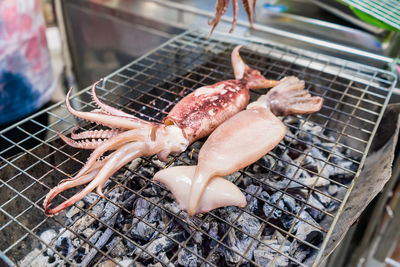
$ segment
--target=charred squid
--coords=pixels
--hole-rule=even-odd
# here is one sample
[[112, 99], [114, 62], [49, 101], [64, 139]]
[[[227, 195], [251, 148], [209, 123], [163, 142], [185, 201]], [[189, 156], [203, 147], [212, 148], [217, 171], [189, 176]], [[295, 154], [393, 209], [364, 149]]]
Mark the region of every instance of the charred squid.
[[[209, 135], [217, 126], [247, 106], [250, 97], [249, 89], [267, 88], [277, 85], [277, 81], [269, 80], [262, 76], [260, 72], [251, 68], [244, 63], [239, 54], [240, 46], [236, 46], [231, 55], [231, 59], [236, 80], [227, 80], [211, 85], [202, 87], [197, 89], [182, 99], [169, 113], [163, 120], [163, 124], [148, 122], [105, 104], [96, 95], [95, 89], [98, 82], [92, 86], [92, 92], [93, 98], [99, 109], [89, 112], [84, 112], [73, 109], [69, 102], [70, 90], [66, 98], [66, 105], [69, 112], [75, 117], [113, 128], [108, 130], [99, 130], [76, 133], [75, 128], [71, 134], [71, 139], [59, 133], [60, 137], [69, 145], [78, 148], [94, 150], [85, 164], [75, 177], [61, 181], [59, 185], [52, 189], [47, 195], [43, 203], [45, 214], [50, 215], [55, 214], [72, 205], [87, 195], [95, 189], [100, 196], [105, 197], [101, 189], [112, 174], [131, 161], [139, 157], [157, 155], [159, 159], [165, 161], [170, 153], [178, 154], [186, 150], [188, 145], [199, 139]], [[51, 201], [60, 193], [70, 188], [82, 185], [89, 183], [84, 189], [54, 208], [51, 208]], [[106, 151], [114, 151], [102, 160], [101, 157]]]

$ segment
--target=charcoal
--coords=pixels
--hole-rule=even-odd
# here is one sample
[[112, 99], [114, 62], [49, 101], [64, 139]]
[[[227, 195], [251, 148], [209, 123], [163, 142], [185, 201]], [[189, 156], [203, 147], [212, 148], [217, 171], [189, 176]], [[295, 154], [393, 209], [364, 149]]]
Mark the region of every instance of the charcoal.
[[325, 206], [319, 201], [315, 198], [313, 194], [311, 195], [310, 195], [308, 200], [307, 203], [311, 205], [306, 205], [306, 206], [305, 210], [310, 214], [313, 219], [317, 221], [321, 221], [325, 215], [321, 210], [326, 211]]
[[[149, 260], [152, 256], [149, 254], [156, 256], [160, 254], [164, 252], [164, 254], [172, 249], [177, 246], [178, 246], [176, 242], [180, 242], [184, 240], [184, 236], [182, 232], [172, 232], [167, 236], [159, 234], [157, 238], [150, 242], [150, 244], [144, 249], [150, 253], [151, 254], [146, 253], [141, 248], [137, 247], [135, 251], [135, 254], [140, 256], [143, 259]], [[163, 257], [159, 258], [162, 259]]]
[[321, 135], [322, 132], [323, 134], [324, 129], [319, 125], [309, 121], [305, 121], [302, 126], [301, 128], [302, 130], [307, 132], [311, 134], [316, 136]]
[[[134, 239], [137, 239], [145, 241], [149, 241], [152, 237], [155, 232], [156, 223], [150, 224], [149, 225], [141, 221], [140, 221], [132, 228], [131, 235]], [[134, 223], [138, 220], [136, 219]]]
[[73, 206], [66, 212], [67, 222], [68, 225], [72, 224], [72, 223], [75, 219], [75, 218], [79, 216], [81, 209], [83, 209], [85, 205], [84, 200], [83, 202], [82, 200], [78, 202]]
[[[95, 244], [96, 248], [92, 248], [86, 255], [83, 259], [80, 265], [81, 266], [86, 266], [90, 264], [90, 263], [97, 254], [99, 249], [103, 248], [103, 247], [108, 241], [114, 233], [114, 232], [111, 228], [107, 228], [98, 238]], [[117, 216], [113, 216], [108, 223], [110, 227], [114, 226], [115, 221]], [[93, 243], [95, 242], [93, 241], [89, 240]], [[99, 230], [97, 233], [100, 232]]]
[[149, 264], [148, 267], [164, 267], [162, 263], [158, 262], [154, 264]]
[[334, 184], [332, 184], [328, 186], [328, 192], [331, 196], [335, 196], [337, 194], [338, 190], [338, 186]]
[[237, 179], [238, 178], [239, 178], [241, 174], [240, 172], [236, 172], [230, 175], [224, 176], [225, 179], [229, 180], [229, 181], [234, 183]]
[[[295, 232], [296, 239], [291, 243], [290, 248], [290, 255], [297, 259], [298, 261], [303, 262], [308, 255], [312, 252], [312, 248], [300, 241], [305, 241], [312, 244], [316, 246], [320, 245], [323, 239], [323, 233], [315, 227], [319, 227], [318, 223], [305, 211], [300, 214], [300, 218], [302, 218], [302, 221], [298, 221], [295, 227]], [[303, 221], [309, 222], [307, 223]]]
[[246, 194], [246, 198], [247, 204], [246, 209], [251, 212], [254, 212], [259, 208], [260, 204], [261, 201], [256, 197], [258, 197], [262, 199], [266, 199], [266, 201], [270, 197], [268, 193], [262, 190], [259, 186], [253, 185], [249, 185], [245, 191], [249, 194]]
[[137, 199], [134, 211], [135, 216], [138, 217], [142, 217], [147, 213], [150, 208], [151, 204], [150, 202], [142, 198], [138, 198], [140, 199]]
[[132, 256], [136, 248], [135, 244], [134, 244], [128, 240], [123, 239], [124, 242], [123, 242], [125, 246], [127, 249], [127, 256]]
[[[271, 236], [269, 237], [264, 237], [259, 245], [254, 252], [254, 261], [261, 266], [270, 266], [270, 265], [275, 258], [275, 261], [272, 266], [289, 266], [289, 259], [283, 255], [289, 255], [290, 243], [288, 242], [284, 244], [282, 248], [281, 247], [283, 241], [279, 242], [281, 241]], [[280, 253], [276, 251], [282, 252]]]
[[98, 200], [102, 198], [101, 197], [95, 193], [92, 192], [90, 193], [86, 196], [83, 199], [83, 201], [89, 205], [89, 206], [93, 204]]
[[106, 246], [107, 250], [111, 250], [110, 255], [113, 257], [120, 257], [126, 255], [126, 249], [122, 242], [120, 237], [114, 237]]
[[165, 162], [163, 162], [157, 159], [153, 158], [152, 161], [153, 164], [160, 169], [161, 169], [165, 168], [167, 163]]
[[[181, 211], [177, 203], [175, 201], [170, 203], [165, 203], [165, 207], [172, 212], [176, 214], [179, 213], [179, 214], [182, 219], [178, 219], [177, 222], [190, 234], [194, 233], [193, 238], [195, 242], [199, 244], [203, 242], [203, 234], [191, 226], [191, 224], [193, 224], [197, 226], [203, 226], [201, 220], [197, 216], [191, 217], [189, 217], [187, 213], [183, 211]], [[206, 231], [209, 229], [205, 230]]]
[[[132, 161], [128, 171], [116, 174], [116, 179], [132, 190], [114, 189], [106, 194], [110, 201], [100, 198], [97, 194], [91, 193], [66, 211], [66, 223], [77, 234], [61, 229], [64, 233], [54, 241], [55, 250], [66, 257], [75, 265], [83, 266], [93, 264], [96, 259], [100, 259], [99, 250], [109, 253], [113, 260], [105, 260], [98, 265], [106, 267], [115, 265], [114, 261], [123, 266], [151, 267], [172, 266], [197, 266], [203, 263], [202, 257], [215, 266], [237, 265], [253, 266], [238, 253], [262, 266], [278, 266], [297, 265], [294, 261], [275, 251], [279, 250], [305, 264], [310, 263], [317, 254], [304, 243], [305, 241], [319, 247], [324, 236], [318, 223], [324, 223], [324, 211], [333, 212], [340, 205], [328, 196], [334, 196], [341, 199], [340, 187], [329, 180], [333, 180], [346, 184], [350, 183], [354, 176], [348, 170], [356, 171], [359, 166], [345, 157], [351, 158], [351, 151], [335, 143], [335, 138], [324, 135], [322, 127], [314, 123], [302, 120], [295, 116], [288, 116], [282, 120], [296, 127], [289, 127], [283, 142], [248, 168], [241, 177], [242, 172], [237, 172], [225, 178], [238, 183], [244, 190], [247, 202], [246, 208], [227, 207], [213, 211], [211, 215], [189, 217], [186, 212], [181, 210], [170, 192], [150, 180], [156, 172], [168, 164], [158, 160], [155, 156], [145, 160], [139, 159]], [[197, 164], [198, 152], [204, 142], [199, 141], [193, 144], [179, 156], [180, 160], [172, 165]], [[42, 245], [43, 254], [40, 258], [41, 266], [59, 266], [62, 262], [62, 258]], [[257, 217], [271, 216], [269, 222], [285, 230], [293, 228], [291, 232], [295, 237], [284, 238], [273, 226], [263, 225]], [[56, 237], [57, 231], [49, 230], [42, 233], [40, 237], [47, 243]], [[127, 240], [120, 236], [116, 236], [112, 229], [131, 235], [132, 241]], [[301, 214], [296, 218], [302, 202], [297, 199], [307, 199], [307, 203]], [[82, 241], [82, 237], [87, 238], [96, 248]], [[253, 239], [250, 235], [262, 240], [265, 244]], [[85, 215], [80, 211], [90, 208]], [[319, 178], [316, 173], [329, 179]], [[187, 248], [180, 247], [183, 241]], [[141, 198], [134, 192], [139, 190]], [[233, 223], [237, 229], [228, 225]], [[133, 263], [133, 258], [137, 258], [137, 262]], [[318, 187], [318, 192], [312, 189]]]
[[198, 258], [192, 251], [197, 252], [195, 253], [199, 254], [198, 252], [197, 245], [195, 244], [192, 246], [187, 246], [188, 249], [184, 248], [182, 248], [178, 254], [178, 263], [183, 266], [188, 267], [196, 267], [200, 261]]
[[71, 240], [71, 232], [67, 231], [65, 231], [64, 230], [66, 229], [62, 229], [59, 231], [63, 232], [60, 237], [57, 239], [55, 249], [60, 252], [63, 256], [67, 256], [71, 254], [74, 249], [74, 247]]
[[[282, 214], [282, 210], [284, 209], [284, 205], [283, 201], [279, 201], [279, 203], [277, 203], [282, 194], [283, 193], [277, 192], [276, 191], [268, 200], [268, 202], [264, 203], [263, 209], [265, 216], [270, 217], [274, 219], [278, 219], [280, 218]], [[275, 204], [280, 208], [277, 208], [271, 205], [271, 204]]]
[[[250, 259], [252, 258], [253, 252], [257, 245], [257, 242], [252, 238], [248, 235], [254, 236], [258, 238], [257, 234], [261, 226], [261, 224], [259, 220], [253, 216], [247, 213], [243, 213], [240, 215], [240, 210], [234, 207], [230, 207], [225, 209], [224, 209], [221, 215], [226, 218], [227, 221], [231, 223], [236, 220], [235, 225], [241, 230], [236, 230], [231, 228], [228, 233], [227, 237], [224, 241], [228, 248], [223, 248], [223, 250], [227, 264], [230, 265], [234, 265], [243, 259], [242, 263], [248, 262], [235, 252], [239, 253]], [[229, 230], [229, 226], [225, 225], [225, 231]], [[246, 250], [248, 252], [245, 254]], [[241, 217], [237, 218], [239, 216]]]
[[98, 231], [94, 232], [92, 236], [91, 235], [89, 239], [90, 243], [95, 244], [98, 240], [100, 237], [101, 235], [102, 237], [103, 233], [102, 231]]
[[[270, 169], [274, 169], [275, 171], [279, 172], [284, 169], [282, 165], [279, 165], [279, 161], [277, 160], [277, 156], [272, 152], [271, 152], [269, 153], [258, 160], [258, 164], [259, 163], [266, 168]], [[258, 165], [253, 165], [256, 166]], [[280, 166], [280, 170], [279, 168]]]
[[120, 208], [111, 202], [107, 202], [105, 205], [104, 209], [104, 213], [100, 218], [101, 221], [109, 223], [107, 222], [113, 218], [111, 217], [116, 217], [115, 215], [119, 209]]
[[217, 266], [221, 266], [224, 265], [223, 262], [223, 253], [219, 252], [220, 251], [215, 251], [212, 255], [208, 255], [208, 260], [212, 265], [208, 264], [210, 263], [205, 263], [205, 267]]
[[[131, 237], [139, 239], [145, 241], [149, 241], [155, 233], [157, 226], [161, 219], [161, 209], [157, 207], [153, 207], [153, 204], [142, 198], [138, 198], [135, 204], [134, 214], [138, 217], [142, 219], [141, 221], [135, 217], [132, 221], [132, 224], [135, 224], [131, 231]], [[153, 202], [157, 202], [159, 200], [156, 198], [149, 199]]]
[[318, 192], [314, 192], [313, 195], [324, 207], [328, 207], [332, 206], [332, 202], [334, 202], [331, 198]]
[[[113, 258], [114, 261], [110, 260], [107, 260], [96, 266], [101, 267], [113, 267], [118, 266], [127, 267], [144, 267], [142, 264], [138, 265], [138, 263], [134, 263], [132, 259], [126, 258], [118, 259], [120, 258]], [[113, 262], [115, 261], [119, 264], [117, 265]]]
[[132, 173], [133, 172], [137, 169], [142, 162], [143, 160], [141, 158], [137, 158], [132, 161], [128, 167], [129, 171], [127, 171], [124, 173], [124, 177], [125, 176], [129, 177]]
[[[296, 203], [295, 199], [288, 195], [277, 192], [272, 195], [264, 205], [263, 209], [265, 216], [269, 216], [274, 219], [279, 219], [284, 227], [284, 228], [288, 229], [293, 223], [295, 217], [283, 211], [287, 211], [294, 214], [298, 213], [299, 207]], [[276, 204], [279, 208], [273, 206], [270, 204]]]
[[218, 233], [219, 231], [218, 223], [214, 221], [212, 222], [211, 223], [208, 231], [208, 235], [215, 239], [211, 239], [210, 242], [209, 246], [210, 248], [214, 248], [217, 244], [217, 241], [215, 240], [219, 240], [220, 237]]
[[159, 196], [161, 193], [161, 188], [160, 186], [155, 184], [151, 184], [151, 185], [152, 186], [148, 187], [142, 191], [142, 195], [148, 197], [152, 197]]
[[[40, 239], [45, 242], [40, 244], [42, 248], [46, 247], [45, 243], [50, 244], [51, 241], [57, 236], [57, 232], [55, 230], [51, 229], [47, 230], [40, 234]], [[52, 256], [54, 255], [54, 251], [48, 248], [45, 251], [47, 255]]]

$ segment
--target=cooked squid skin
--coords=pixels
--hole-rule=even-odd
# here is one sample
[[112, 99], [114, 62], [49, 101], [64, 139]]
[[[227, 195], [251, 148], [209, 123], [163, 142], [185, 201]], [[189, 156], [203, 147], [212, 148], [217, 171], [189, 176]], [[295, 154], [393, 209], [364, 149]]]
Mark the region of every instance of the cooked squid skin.
[[[187, 210], [190, 216], [202, 212], [201, 203], [208, 202], [208, 211], [220, 207], [222, 202], [225, 206], [237, 206], [244, 194], [231, 194], [231, 201], [220, 201], [218, 193], [210, 197], [210, 192], [238, 192], [231, 183], [229, 188], [221, 184], [213, 183], [214, 179], [231, 174], [253, 163], [279, 144], [286, 133], [286, 127], [277, 116], [283, 115], [312, 113], [321, 109], [323, 101], [321, 97], [314, 97], [304, 90], [304, 82], [294, 77], [287, 77], [265, 95], [261, 96], [257, 101], [248, 105], [247, 109], [238, 113], [218, 126], [201, 148], [199, 153], [198, 164], [195, 168], [193, 177], [186, 177], [186, 181], [191, 181], [189, 195], [186, 187], [181, 187], [176, 179], [165, 180], [167, 179], [156, 179], [165, 184], [173, 193], [182, 209]], [[156, 173], [156, 177], [171, 177], [170, 172], [177, 176], [180, 170], [176, 167], [163, 170], [161, 174]], [[178, 175], [191, 175], [191, 173], [182, 173]]]
[[[100, 196], [105, 197], [102, 191], [104, 185], [110, 176], [126, 164], [139, 157], [157, 155], [159, 159], [165, 161], [170, 153], [176, 154], [183, 152], [189, 144], [203, 137], [207, 136], [220, 124], [245, 108], [249, 100], [249, 90], [270, 87], [277, 85], [277, 81], [267, 79], [258, 71], [247, 66], [240, 57], [239, 52], [241, 46], [237, 46], [230, 55], [235, 75], [235, 80], [224, 81], [197, 89], [182, 99], [163, 120], [163, 124], [144, 121], [132, 115], [107, 105], [96, 96], [96, 86], [100, 81], [91, 86], [93, 99], [99, 109], [88, 112], [79, 111], [74, 109], [69, 102], [70, 90], [66, 98], [66, 105], [69, 112], [75, 117], [112, 128], [111, 130], [77, 132], [74, 127], [70, 138], [59, 133], [60, 137], [69, 145], [78, 148], [94, 150], [81, 170], [73, 177], [62, 181], [48, 193], [43, 203], [45, 214], [50, 216], [59, 212], [80, 200], [95, 189]], [[58, 195], [65, 190], [88, 183], [84, 189], [54, 208], [52, 208], [51, 201]], [[106, 158], [101, 159], [104, 153], [112, 151]]]

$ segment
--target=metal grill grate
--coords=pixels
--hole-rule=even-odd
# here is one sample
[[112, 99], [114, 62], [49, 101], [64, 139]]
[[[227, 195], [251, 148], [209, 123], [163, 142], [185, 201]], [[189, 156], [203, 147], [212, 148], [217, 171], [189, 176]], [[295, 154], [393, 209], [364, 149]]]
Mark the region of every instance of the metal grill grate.
[[379, 0], [380, 1], [374, 0], [343, 0], [343, 2], [355, 7], [360, 10], [400, 30], [400, 0], [383, 0], [385, 1]]
[[[316, 114], [283, 118], [289, 130], [287, 136], [273, 151], [253, 165], [229, 177], [248, 197], [248, 206], [242, 209], [229, 207], [191, 218], [178, 209], [169, 192], [151, 180], [155, 172], [166, 165], [195, 163], [202, 142], [196, 142], [185, 152], [163, 164], [154, 157], [137, 160], [117, 172], [105, 186], [106, 201], [93, 194], [61, 214], [50, 218], [44, 215], [42, 205], [45, 194], [61, 180], [79, 171], [90, 152], [69, 147], [58, 138], [56, 131], [68, 134], [77, 122], [66, 111], [64, 103], [57, 104], [1, 132], [0, 141], [8, 144], [8, 148], [0, 152], [0, 249], [18, 265], [27, 265], [46, 260], [46, 264], [89, 265], [101, 266], [107, 261], [122, 266], [131, 261], [154, 266], [190, 265], [213, 266], [250, 264], [257, 265], [269, 263], [273, 266], [283, 262], [303, 266], [316, 264], [322, 255], [333, 228], [365, 160], [366, 155], [397, 78], [389, 72], [307, 51], [254, 40], [250, 41], [218, 33], [210, 40], [205, 39], [206, 33], [189, 31], [168, 42], [159, 48], [108, 76], [98, 88], [98, 94], [107, 103], [145, 119], [159, 122], [182, 97], [197, 88], [234, 77], [229, 60], [234, 45], [244, 44], [241, 54], [246, 63], [274, 80], [293, 74], [306, 81], [307, 89], [325, 99], [323, 109]], [[75, 95], [71, 101], [77, 109], [91, 110], [95, 108], [87, 89]], [[91, 129], [93, 125], [79, 121], [80, 128]], [[66, 198], [76, 191], [62, 193], [59, 201]], [[48, 115], [50, 123], [46, 125], [39, 118]], [[252, 92], [252, 100], [266, 91]], [[21, 152], [14, 157], [6, 158], [12, 152]]]

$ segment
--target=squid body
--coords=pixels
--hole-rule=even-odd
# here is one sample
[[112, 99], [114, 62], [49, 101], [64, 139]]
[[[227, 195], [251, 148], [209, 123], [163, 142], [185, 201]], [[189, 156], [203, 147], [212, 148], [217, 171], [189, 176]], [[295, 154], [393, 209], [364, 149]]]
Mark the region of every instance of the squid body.
[[225, 206], [238, 206], [242, 207], [246, 205], [245, 197], [237, 186], [221, 177], [231, 174], [255, 162], [280, 143], [286, 133], [286, 127], [277, 116], [312, 113], [321, 110], [323, 101], [321, 97], [311, 96], [308, 91], [304, 90], [304, 82], [295, 77], [286, 77], [266, 94], [261, 96], [257, 101], [248, 105], [247, 109], [238, 113], [217, 127], [200, 149], [197, 166], [173, 167], [162, 170], [155, 174], [154, 179], [166, 185], [172, 192], [183, 210], [187, 210], [190, 216]]

